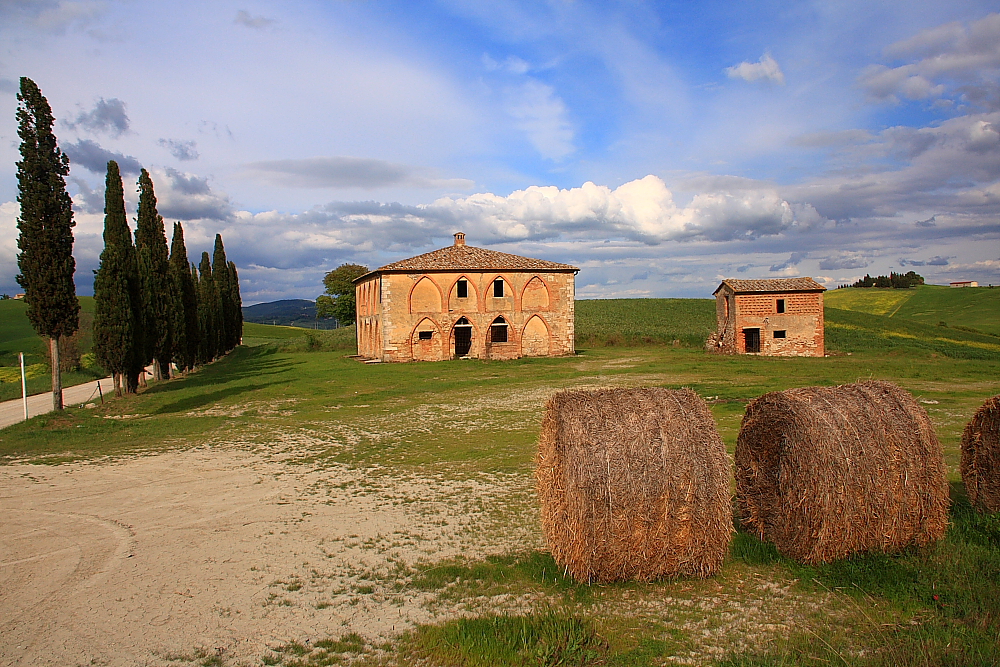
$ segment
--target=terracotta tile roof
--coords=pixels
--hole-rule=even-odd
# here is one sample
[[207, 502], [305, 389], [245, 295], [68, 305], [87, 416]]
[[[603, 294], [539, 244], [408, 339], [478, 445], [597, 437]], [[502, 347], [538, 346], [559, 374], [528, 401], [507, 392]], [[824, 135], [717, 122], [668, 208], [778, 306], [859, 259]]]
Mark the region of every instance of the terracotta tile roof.
[[466, 245], [454, 245], [385, 265], [357, 279], [355, 283], [373, 273], [386, 272], [417, 272], [443, 270], [478, 271], [493, 271], [514, 270], [537, 271], [579, 271], [578, 267], [570, 265], [504, 253]]
[[757, 292], [766, 293], [803, 291], [825, 291], [825, 288], [810, 277], [802, 277], [800, 278], [763, 279], [746, 280], [730, 279], [724, 280], [712, 295], [716, 294], [725, 286], [729, 286], [736, 294]]

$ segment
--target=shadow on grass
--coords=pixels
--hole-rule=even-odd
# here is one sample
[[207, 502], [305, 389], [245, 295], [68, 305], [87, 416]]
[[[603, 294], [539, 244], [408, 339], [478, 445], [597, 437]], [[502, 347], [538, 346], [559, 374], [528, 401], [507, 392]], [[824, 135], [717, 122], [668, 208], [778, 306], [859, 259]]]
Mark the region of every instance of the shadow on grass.
[[220, 387], [215, 391], [186, 396], [165, 404], [152, 412], [152, 414], [168, 414], [196, 409], [204, 405], [252, 391], [256, 391], [272, 386], [286, 384], [293, 379], [289, 374], [287, 383], [277, 378], [270, 381], [263, 381], [267, 378], [283, 375], [305, 362], [282, 358], [274, 358], [274, 349], [262, 348], [237, 348], [233, 353], [187, 376], [152, 386], [142, 395], [163, 399], [178, 392], [190, 392], [209, 387]]
[[219, 401], [246, 393], [258, 391], [271, 386], [287, 384], [279, 381], [250, 384], [245, 384], [223, 388], [216, 391], [186, 397], [162, 406], [151, 413], [155, 415], [168, 414], [190, 411]]

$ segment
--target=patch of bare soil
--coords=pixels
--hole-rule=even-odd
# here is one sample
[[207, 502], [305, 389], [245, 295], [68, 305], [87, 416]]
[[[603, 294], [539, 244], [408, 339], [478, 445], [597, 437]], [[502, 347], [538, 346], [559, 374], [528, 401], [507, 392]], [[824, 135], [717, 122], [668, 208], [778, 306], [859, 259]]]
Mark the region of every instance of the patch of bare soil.
[[431, 594], [405, 590], [400, 581], [427, 562], [462, 555], [470, 558], [539, 546], [533, 530], [499, 530], [495, 508], [523, 502], [526, 481], [512, 476], [454, 481], [441, 477], [392, 479], [372, 471], [325, 466], [321, 471], [267, 460], [251, 452], [222, 448], [201, 449], [101, 463], [52, 466], [13, 465], [0, 470], [0, 665], [166, 665], [193, 651], [222, 656], [227, 664], [257, 664], [268, 648], [356, 631], [370, 639], [385, 638], [436, 616], [425, 604]]

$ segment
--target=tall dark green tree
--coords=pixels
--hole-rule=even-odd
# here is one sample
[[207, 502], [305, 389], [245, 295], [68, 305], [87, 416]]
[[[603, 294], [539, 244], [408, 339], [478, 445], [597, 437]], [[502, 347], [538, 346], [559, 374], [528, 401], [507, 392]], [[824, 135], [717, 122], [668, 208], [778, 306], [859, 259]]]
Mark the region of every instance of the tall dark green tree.
[[171, 286], [168, 274], [168, 253], [163, 220], [156, 210], [156, 199], [152, 181], [147, 171], [142, 168], [139, 179], [139, 199], [135, 237], [135, 243], [141, 283], [142, 311], [142, 322], [144, 333], [143, 360], [144, 366], [152, 363], [154, 379], [159, 380], [169, 376], [172, 344], [171, 339]]
[[16, 163], [19, 188], [18, 201], [20, 205], [18, 248], [18, 283], [24, 288], [27, 317], [38, 334], [49, 339], [51, 363], [53, 409], [63, 409], [61, 374], [59, 360], [59, 340], [73, 334], [79, 326], [79, 305], [75, 291], [72, 229], [74, 225], [71, 199], [65, 189], [65, 178], [69, 171], [69, 160], [59, 149], [52, 128], [54, 121], [50, 106], [38, 87], [30, 78], [21, 77], [17, 113], [21, 160]]
[[118, 165], [115, 161], [109, 161], [106, 179], [105, 206], [104, 248], [94, 282], [95, 308], [93, 331], [93, 347], [98, 363], [115, 378], [115, 393], [120, 396], [124, 392], [135, 393], [143, 360], [143, 339], [140, 282], [136, 257], [125, 209], [123, 188]]
[[219, 297], [220, 308], [217, 326], [219, 339], [218, 355], [225, 354], [236, 346], [232, 341], [235, 325], [235, 315], [230, 286], [228, 264], [222, 239], [221, 234], [216, 234], [212, 261], [212, 274]]
[[218, 354], [219, 346], [219, 336], [218, 321], [220, 314], [220, 301], [214, 278], [210, 259], [207, 252], [203, 252], [201, 261], [198, 268], [199, 277], [198, 288], [198, 306], [200, 335], [199, 346], [199, 362], [203, 364], [211, 362]]
[[174, 223], [169, 264], [169, 273], [175, 307], [171, 308], [172, 326], [172, 357], [180, 370], [188, 370], [194, 367], [197, 361], [199, 332], [196, 285], [188, 259], [181, 222]]
[[232, 347], [235, 347], [241, 343], [243, 334], [243, 325], [242, 300], [239, 285], [239, 280], [237, 268], [234, 262], [229, 261], [229, 276], [230, 292], [235, 312], [233, 324], [234, 337]]

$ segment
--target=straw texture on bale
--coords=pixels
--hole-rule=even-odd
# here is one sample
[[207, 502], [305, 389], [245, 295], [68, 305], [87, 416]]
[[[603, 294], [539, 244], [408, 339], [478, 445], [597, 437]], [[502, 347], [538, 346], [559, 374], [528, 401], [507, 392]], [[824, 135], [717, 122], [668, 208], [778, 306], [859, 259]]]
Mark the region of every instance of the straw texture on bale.
[[962, 439], [960, 468], [963, 481], [971, 503], [980, 511], [993, 512], [1000, 512], [1000, 394], [987, 400], [979, 409], [965, 428]]
[[733, 531], [730, 486], [730, 464], [709, 409], [694, 391], [653, 388], [558, 392], [547, 404], [540, 434], [537, 475], [543, 530], [554, 559], [566, 572], [580, 582], [645, 581], [678, 576], [709, 576], [720, 569]]
[[750, 402], [744, 416], [735, 452], [738, 511], [744, 526], [762, 539], [773, 542], [782, 554], [804, 563], [813, 564], [840, 559], [859, 552], [892, 552], [909, 545], [923, 546], [942, 538], [947, 527], [948, 487], [942, 449], [924, 409], [906, 391], [888, 382], [871, 381], [834, 387], [811, 387], [768, 393]]

